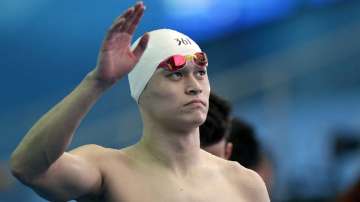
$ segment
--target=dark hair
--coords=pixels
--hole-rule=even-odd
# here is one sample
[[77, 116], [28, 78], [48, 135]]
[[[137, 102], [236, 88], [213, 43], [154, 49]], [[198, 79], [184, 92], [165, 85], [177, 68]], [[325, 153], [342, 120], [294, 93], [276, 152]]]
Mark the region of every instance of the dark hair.
[[209, 109], [207, 117], [205, 122], [200, 127], [200, 143], [202, 147], [210, 146], [222, 140], [223, 138], [227, 138], [229, 129], [230, 121], [231, 106], [229, 102], [213, 93], [210, 93], [209, 102]]
[[230, 157], [230, 160], [236, 161], [245, 167], [250, 169], [255, 168], [259, 164], [261, 156], [260, 151], [260, 146], [258, 142], [254, 128], [249, 124], [237, 118], [234, 118], [231, 123], [231, 128], [230, 132], [229, 141], [233, 144], [233, 148], [232, 153]]

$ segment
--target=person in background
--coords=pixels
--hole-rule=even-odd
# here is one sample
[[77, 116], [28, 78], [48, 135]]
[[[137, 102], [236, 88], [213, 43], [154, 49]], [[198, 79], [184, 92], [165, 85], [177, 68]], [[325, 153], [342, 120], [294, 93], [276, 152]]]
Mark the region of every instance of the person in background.
[[209, 109], [207, 117], [205, 123], [200, 126], [200, 142], [201, 148], [208, 152], [225, 159], [229, 159], [232, 151], [232, 147], [233, 147], [232, 143], [228, 141], [229, 132], [231, 120], [231, 105], [228, 101], [212, 92], [211, 91], [209, 99]]

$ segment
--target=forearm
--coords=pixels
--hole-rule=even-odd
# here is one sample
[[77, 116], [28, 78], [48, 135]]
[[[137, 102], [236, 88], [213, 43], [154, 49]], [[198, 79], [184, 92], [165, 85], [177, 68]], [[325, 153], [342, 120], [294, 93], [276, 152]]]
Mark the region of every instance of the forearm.
[[25, 136], [12, 155], [11, 162], [12, 169], [14, 173], [19, 173], [32, 176], [43, 172], [64, 153], [67, 147], [70, 143], [74, 133], [83, 118], [103, 93], [111, 85], [102, 83], [94, 78], [93, 72], [90, 72], [76, 88], [60, 102], [38, 120]]

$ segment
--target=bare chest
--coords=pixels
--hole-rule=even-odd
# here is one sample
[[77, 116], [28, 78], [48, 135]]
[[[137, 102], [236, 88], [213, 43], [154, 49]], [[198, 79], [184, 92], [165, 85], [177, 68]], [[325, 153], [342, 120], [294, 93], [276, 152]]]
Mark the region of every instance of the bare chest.
[[227, 202], [237, 202], [246, 201], [240, 192], [230, 183], [225, 179], [220, 176], [210, 176], [206, 178], [199, 176], [181, 180], [172, 178], [158, 173], [153, 174], [132, 172], [130, 173], [124, 173], [116, 175], [112, 175], [111, 179], [106, 179], [104, 186], [104, 197], [105, 201], [115, 202], [141, 202], [145, 201], [150, 202], [216, 202], [220, 201]]

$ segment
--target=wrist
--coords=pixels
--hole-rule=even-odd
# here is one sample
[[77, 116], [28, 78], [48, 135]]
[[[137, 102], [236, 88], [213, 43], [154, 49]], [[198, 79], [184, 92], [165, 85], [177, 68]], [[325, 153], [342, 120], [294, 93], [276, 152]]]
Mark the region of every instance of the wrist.
[[105, 90], [111, 87], [115, 82], [116, 81], [111, 81], [103, 80], [97, 76], [96, 71], [96, 69], [94, 69], [86, 75], [85, 80], [90, 82], [91, 83], [97, 88], [99, 88]]

